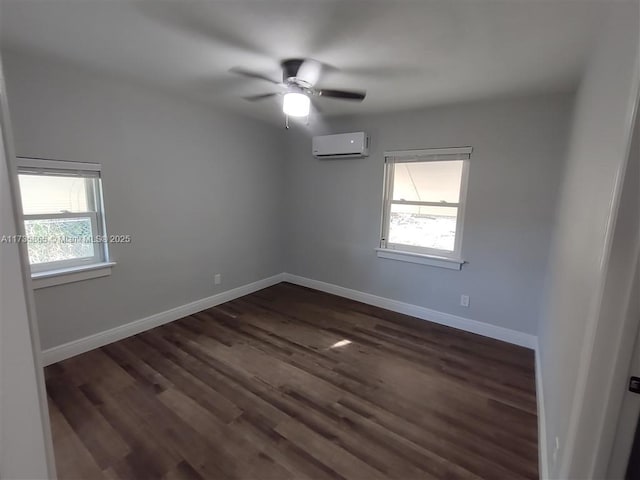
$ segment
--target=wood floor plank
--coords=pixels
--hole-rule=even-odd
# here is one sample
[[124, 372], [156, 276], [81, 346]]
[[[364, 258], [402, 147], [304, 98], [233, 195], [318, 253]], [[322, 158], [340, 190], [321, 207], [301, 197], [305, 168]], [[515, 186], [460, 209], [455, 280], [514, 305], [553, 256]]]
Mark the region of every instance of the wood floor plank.
[[183, 460], [172, 470], [165, 475], [162, 479], [169, 480], [204, 480], [204, 478], [187, 462]]
[[[130, 454], [120, 461], [112, 465], [112, 474], [117, 477], [129, 477], [138, 469], [139, 463], [132, 463], [137, 460], [145, 459], [147, 472], [152, 472], [155, 478], [171, 470], [182, 461], [182, 457], [174, 452], [169, 445], [156, 435], [154, 429], [150, 428], [144, 418], [140, 417], [137, 412], [120, 399], [121, 392], [115, 394], [98, 387], [87, 385], [82, 390], [96, 400], [95, 404], [99, 412], [112, 427], [117, 430], [137, 458], [131, 458]], [[139, 387], [140, 394], [146, 391], [144, 387]]]
[[258, 413], [252, 412], [246, 412], [231, 424], [241, 435], [255, 446], [262, 449], [276, 461], [295, 474], [295, 478], [315, 480], [339, 479], [344, 478], [326, 465], [317, 460], [306, 451], [305, 446], [290, 442], [283, 436], [275, 431], [275, 426], [267, 419]]
[[56, 446], [55, 457], [58, 474], [60, 478], [75, 479], [83, 479], [87, 478], [98, 479], [103, 478], [101, 469], [76, 433], [63, 416], [52, 400], [49, 400], [49, 408], [53, 439]]
[[[535, 442], [530, 442], [525, 439], [523, 441], [515, 435], [489, 428], [483, 428], [481, 418], [476, 415], [466, 415], [464, 411], [454, 409], [455, 405], [451, 405], [452, 398], [439, 397], [441, 398], [423, 398], [421, 409], [423, 412], [428, 411], [434, 412], [434, 408], [443, 405], [446, 407], [439, 412], [435, 414], [439, 417], [445, 418], [447, 421], [459, 424], [462, 429], [469, 432], [472, 440], [484, 442], [496, 442], [504, 447], [517, 453], [530, 456], [531, 448]], [[411, 372], [407, 372], [407, 375], [397, 375], [398, 372], [394, 372], [394, 378], [410, 378], [409, 384], [403, 388], [394, 387], [394, 392], [418, 390], [410, 396], [414, 399], [412, 400], [420, 399], [416, 393], [428, 392], [433, 390], [416, 382], [415, 376], [410, 375]], [[446, 416], [447, 410], [455, 412], [455, 416], [452, 415]], [[412, 411], [405, 405], [403, 405], [402, 411]], [[484, 437], [480, 439], [474, 438], [476, 433]], [[412, 388], [411, 383], [415, 383], [416, 388]], [[397, 401], [397, 395], [395, 395], [393, 401]], [[485, 427], [491, 427], [491, 424], [485, 424]], [[314, 374], [326, 377], [317, 372]], [[459, 392], [458, 395], [464, 394], [464, 392]], [[272, 353], [277, 356], [277, 351]]]
[[51, 399], [78, 436], [99, 466], [103, 469], [125, 457], [130, 451], [129, 446], [125, 443], [120, 434], [109, 425], [86, 396], [76, 386], [62, 383], [62, 378], [55, 382], [49, 381], [47, 385], [47, 390]]
[[[317, 382], [322, 376], [309, 364], [303, 367], [309, 370], [302, 370], [296, 367], [296, 363], [284, 357], [285, 362], [277, 363], [278, 352], [272, 352], [270, 357], [261, 358], [246, 350], [244, 346], [239, 346], [234, 352], [233, 361], [250, 369], [253, 374], [271, 383], [276, 387], [281, 388], [285, 385], [279, 377], [283, 377], [287, 387], [298, 384], [304, 384], [307, 392], [315, 393], [324, 399], [335, 400], [344, 392], [333, 388], [334, 384], [323, 384], [324, 380]], [[491, 435], [486, 435], [487, 431], [483, 429], [471, 418], [461, 422], [453, 416], [446, 417], [434, 411], [428, 404], [417, 408], [405, 402], [402, 410], [412, 415], [420, 410], [422, 414], [432, 414], [428, 419], [426, 415], [420, 421], [432, 432], [438, 432], [442, 438], [450, 438], [449, 431], [451, 425], [459, 425], [462, 429], [467, 431], [465, 441], [469, 442], [483, 455], [486, 448], [495, 448], [497, 452], [502, 451], [517, 458], [521, 454], [525, 457], [531, 450], [530, 445], [521, 444], [514, 438], [506, 438], [498, 432]], [[398, 399], [389, 400], [388, 405], [393, 405]], [[242, 359], [249, 355], [245, 361]]]
[[537, 479], [537, 429], [534, 363], [532, 351], [299, 286], [283, 283], [48, 367], [46, 373], [59, 478], [114, 479], [351, 479], [374, 478], [411, 479]]
[[388, 342], [382, 341], [374, 336], [369, 332], [358, 331], [359, 327], [353, 325], [353, 315], [348, 315], [344, 312], [331, 310], [323, 312], [320, 305], [294, 301], [291, 310], [283, 309], [289, 317], [298, 322], [305, 323], [347, 340], [355, 341], [366, 350], [383, 351], [414, 364], [419, 368], [435, 369], [439, 371], [445, 371], [450, 378], [456, 377], [462, 382], [473, 382], [476, 391], [493, 398], [500, 393], [499, 399], [504, 402], [508, 402], [521, 408], [526, 408], [531, 414], [536, 412], [535, 396], [531, 395], [529, 390], [534, 387], [533, 376], [529, 369], [521, 371], [523, 375], [530, 375], [529, 389], [515, 387], [509, 384], [521, 377], [514, 372], [504, 371], [499, 380], [487, 376], [486, 372], [478, 373], [470, 373], [467, 368], [457, 366], [446, 359], [447, 351], [443, 350], [441, 356], [434, 358], [429, 355], [416, 353]]
[[294, 477], [287, 469], [275, 463], [268, 455], [245, 440], [231, 428], [221, 422], [208, 411], [191, 399], [177, 390], [169, 389], [159, 395], [160, 400], [187, 423], [193, 426], [196, 431], [206, 438], [224, 439], [224, 441], [216, 443], [224, 455], [224, 461], [230, 464], [226, 468], [234, 471], [239, 478], [252, 478], [285, 479]]

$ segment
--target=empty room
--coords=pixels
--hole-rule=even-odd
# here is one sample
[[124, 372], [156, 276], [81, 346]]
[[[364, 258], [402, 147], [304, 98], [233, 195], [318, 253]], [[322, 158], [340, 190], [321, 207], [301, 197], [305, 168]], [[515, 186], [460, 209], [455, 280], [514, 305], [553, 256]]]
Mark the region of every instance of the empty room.
[[0, 248], [0, 479], [398, 479], [640, 479], [640, 122], [636, 120], [640, 88], [640, 0], [227, 0], [0, 0], [1, 211]]

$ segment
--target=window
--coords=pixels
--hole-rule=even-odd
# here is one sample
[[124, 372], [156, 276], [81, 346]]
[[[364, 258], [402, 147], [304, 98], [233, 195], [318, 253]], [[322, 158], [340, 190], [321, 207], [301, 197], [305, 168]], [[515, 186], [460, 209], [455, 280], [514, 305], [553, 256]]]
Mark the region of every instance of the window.
[[380, 246], [382, 250], [404, 252], [420, 255], [429, 255], [461, 262], [462, 229], [466, 191], [468, 164], [471, 152], [471, 147], [388, 152], [385, 155], [385, 184], [382, 230]]
[[18, 174], [28, 254], [32, 275], [35, 279], [39, 274], [82, 269], [108, 262], [107, 243], [102, 241], [105, 236], [105, 230], [100, 176], [101, 168], [99, 164], [18, 158]]

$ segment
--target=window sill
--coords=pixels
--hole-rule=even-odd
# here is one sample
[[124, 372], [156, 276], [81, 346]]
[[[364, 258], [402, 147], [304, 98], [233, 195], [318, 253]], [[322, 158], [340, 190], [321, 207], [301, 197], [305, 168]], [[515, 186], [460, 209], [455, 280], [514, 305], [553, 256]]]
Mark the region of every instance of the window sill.
[[104, 262], [95, 264], [52, 270], [41, 272], [31, 273], [33, 289], [39, 289], [69, 283], [107, 276], [111, 275], [111, 268], [117, 263], [113, 262]]
[[461, 270], [465, 261], [460, 259], [455, 259], [430, 255], [380, 248], [376, 248], [377, 256], [381, 258], [426, 265], [455, 270]]

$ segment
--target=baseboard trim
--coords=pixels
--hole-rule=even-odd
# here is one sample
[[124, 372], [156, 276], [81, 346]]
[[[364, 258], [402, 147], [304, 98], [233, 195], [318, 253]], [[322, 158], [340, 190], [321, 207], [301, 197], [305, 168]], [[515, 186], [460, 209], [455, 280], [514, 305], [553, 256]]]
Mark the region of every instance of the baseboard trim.
[[540, 345], [536, 344], [535, 353], [535, 371], [536, 387], [537, 409], [538, 430], [539, 470], [539, 479], [544, 480], [549, 479], [549, 471], [548, 454], [546, 430], [546, 418], [544, 402], [543, 386], [540, 355], [539, 346]]
[[42, 352], [44, 365], [48, 365], [128, 337], [240, 297], [284, 281], [329, 293], [400, 313], [507, 342], [536, 350], [537, 338], [533, 335], [446, 313], [399, 301], [288, 273], [282, 273], [267, 278], [149, 316], [118, 327], [48, 349]]
[[408, 315], [440, 324], [525, 347], [535, 350], [537, 343], [537, 337], [533, 335], [446, 313], [415, 305], [355, 290], [340, 286], [287, 273], [283, 273], [283, 281], [318, 290], [396, 312]]
[[106, 345], [198, 312], [235, 299], [282, 282], [285, 274], [279, 274], [263, 279], [183, 305], [89, 336], [42, 351], [43, 366], [46, 366]]

